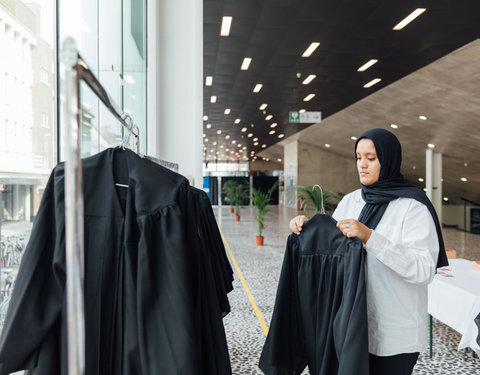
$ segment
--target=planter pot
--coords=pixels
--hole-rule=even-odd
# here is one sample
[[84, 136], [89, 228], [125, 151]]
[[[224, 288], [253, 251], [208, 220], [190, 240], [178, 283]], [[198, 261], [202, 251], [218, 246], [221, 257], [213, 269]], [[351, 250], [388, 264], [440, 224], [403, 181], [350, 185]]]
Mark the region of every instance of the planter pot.
[[235, 221], [239, 222], [240, 220], [240, 215], [235, 215]]
[[230, 214], [233, 214], [234, 212], [234, 208], [230, 208]]
[[262, 236], [256, 236], [256, 245], [259, 246], [263, 246], [264, 241], [264, 237]]

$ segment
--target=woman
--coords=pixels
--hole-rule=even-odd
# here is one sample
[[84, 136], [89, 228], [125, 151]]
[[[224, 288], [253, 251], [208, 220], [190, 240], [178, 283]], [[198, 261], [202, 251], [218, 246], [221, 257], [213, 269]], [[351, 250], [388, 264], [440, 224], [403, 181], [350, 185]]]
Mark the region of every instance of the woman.
[[[434, 208], [424, 193], [407, 182], [400, 173], [401, 159], [401, 146], [395, 135], [385, 129], [373, 129], [364, 133], [356, 142], [355, 149], [358, 173], [362, 187], [344, 197], [333, 214], [338, 227], [346, 237], [357, 237], [363, 242], [367, 255], [367, 300], [370, 371], [371, 375], [404, 375], [411, 374], [420, 352], [426, 348], [428, 339], [427, 288], [434, 275], [436, 268], [448, 265], [440, 226]], [[306, 217], [302, 215], [290, 220], [290, 228], [296, 235], [300, 233]]]

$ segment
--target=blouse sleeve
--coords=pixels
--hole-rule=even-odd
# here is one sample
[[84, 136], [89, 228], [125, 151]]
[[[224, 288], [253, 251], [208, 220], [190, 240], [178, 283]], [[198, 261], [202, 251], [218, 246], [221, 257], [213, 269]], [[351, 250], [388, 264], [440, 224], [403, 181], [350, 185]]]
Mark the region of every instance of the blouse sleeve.
[[408, 282], [416, 284], [430, 283], [433, 278], [435, 273], [436, 260], [438, 256], [439, 244], [435, 225], [432, 217], [426, 206], [415, 201], [408, 209], [404, 218], [401, 233], [401, 241], [395, 242], [374, 230], [371, 235], [365, 246], [368, 253], [375, 255], [378, 260], [391, 269], [402, 278]]

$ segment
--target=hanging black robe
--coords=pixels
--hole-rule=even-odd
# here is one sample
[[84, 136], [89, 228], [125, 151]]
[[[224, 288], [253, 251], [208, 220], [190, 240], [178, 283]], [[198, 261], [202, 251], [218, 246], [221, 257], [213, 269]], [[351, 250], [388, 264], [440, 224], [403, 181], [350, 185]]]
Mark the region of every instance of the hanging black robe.
[[[231, 374], [230, 365], [222, 321], [222, 311], [220, 300], [207, 290], [216, 288], [207, 268], [210, 263], [202, 262], [200, 245], [198, 241], [198, 214], [190, 211], [193, 204], [187, 179], [127, 150], [108, 149], [83, 161], [83, 172], [85, 247], [85, 281], [86, 375], [120, 374], [137, 375], [202, 374]], [[23, 258], [0, 340], [0, 375], [23, 369], [31, 369], [35, 375], [67, 375], [66, 341], [64, 164], [59, 164], [52, 172]], [[129, 189], [117, 188], [115, 183], [127, 184]], [[202, 359], [206, 351], [209, 347], [209, 361]], [[203, 326], [207, 321], [210, 325], [208, 329]]]
[[270, 329], [262, 352], [259, 365], [263, 372], [268, 375], [299, 375], [308, 364], [311, 375], [369, 375], [368, 338], [365, 281], [365, 255], [361, 241], [357, 238], [350, 239], [344, 236], [337, 227], [334, 219], [326, 215], [316, 215], [304, 224], [301, 235], [291, 234], [288, 238]]

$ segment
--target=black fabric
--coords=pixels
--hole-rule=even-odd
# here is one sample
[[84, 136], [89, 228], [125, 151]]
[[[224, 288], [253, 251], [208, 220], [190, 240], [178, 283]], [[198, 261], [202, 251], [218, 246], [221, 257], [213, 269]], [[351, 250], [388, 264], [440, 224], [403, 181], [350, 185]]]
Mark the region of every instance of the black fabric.
[[304, 224], [301, 235], [291, 234], [288, 239], [269, 332], [261, 356], [259, 366], [266, 375], [285, 375], [300, 374], [308, 364], [311, 375], [368, 375], [368, 340], [365, 277], [365, 255], [361, 241], [357, 238], [350, 239], [344, 236], [336, 226], [335, 220], [329, 216], [317, 214]]
[[478, 328], [478, 333], [477, 338], [476, 340], [478, 345], [480, 345], [480, 311], [479, 313], [475, 319], [476, 320], [474, 320]]
[[415, 199], [426, 206], [431, 214], [435, 224], [439, 243], [439, 251], [436, 268], [439, 268], [448, 265], [448, 260], [446, 255], [444, 242], [440, 224], [434, 207], [424, 192], [410, 184], [402, 175], [400, 172], [402, 158], [400, 142], [394, 134], [384, 129], [376, 128], [363, 133], [356, 142], [355, 147], [355, 153], [359, 140], [366, 138], [372, 140], [375, 146], [376, 151], [381, 167], [379, 178], [377, 182], [371, 185], [362, 185], [362, 196], [366, 203], [361, 212], [358, 220], [371, 229], [375, 229], [382, 217], [390, 201], [394, 200], [401, 197]]
[[392, 356], [378, 356], [371, 354], [369, 355], [370, 371], [370, 375], [411, 375], [414, 367], [417, 361], [419, 355], [418, 351], [414, 353], [410, 353], [400, 354]]
[[[108, 149], [83, 161], [84, 222], [85, 234], [85, 283], [86, 375], [111, 374], [148, 375], [167, 374], [231, 374], [231, 370], [222, 319], [229, 310], [226, 294], [231, 288], [231, 268], [222, 252], [223, 246], [211, 233], [219, 232], [211, 212], [206, 209], [205, 198], [192, 189], [185, 178], [127, 150]], [[53, 171], [47, 184], [29, 242], [24, 254], [0, 339], [0, 375], [28, 368], [35, 375], [66, 375], [65, 238], [64, 167], [60, 163]], [[115, 182], [128, 184], [128, 189], [116, 191]], [[118, 162], [124, 168], [116, 168]]]

